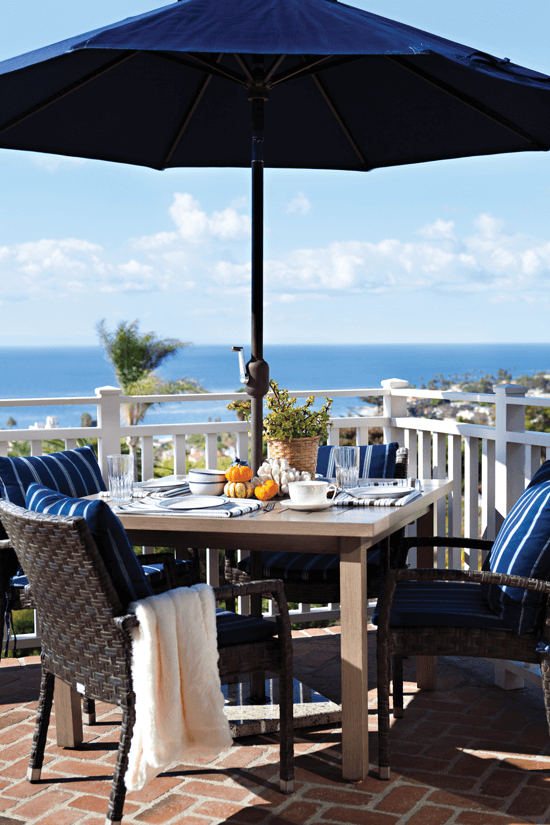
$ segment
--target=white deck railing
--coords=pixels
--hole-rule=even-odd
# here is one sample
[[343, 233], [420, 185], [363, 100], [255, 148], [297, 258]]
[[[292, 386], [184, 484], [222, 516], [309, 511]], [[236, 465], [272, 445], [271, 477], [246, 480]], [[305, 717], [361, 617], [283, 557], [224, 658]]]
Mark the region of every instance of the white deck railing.
[[[550, 448], [550, 433], [525, 431], [525, 406], [550, 407], [550, 397], [526, 396], [526, 389], [517, 385], [497, 386], [492, 394], [410, 389], [406, 381], [391, 379], [383, 382], [381, 387], [338, 390], [290, 391], [296, 397], [382, 397], [382, 414], [377, 416], [335, 418], [331, 420], [329, 443], [338, 444], [341, 430], [356, 429], [356, 444], [368, 444], [370, 428], [383, 428], [385, 442], [396, 441], [409, 449], [409, 474], [424, 478], [452, 478], [453, 493], [438, 505], [435, 528], [437, 533], [494, 538], [503, 519]], [[121, 440], [131, 436], [140, 438], [142, 478], [152, 477], [154, 472], [154, 439], [169, 434], [173, 440], [175, 473], [185, 473], [188, 436], [199, 434], [205, 436], [205, 461], [207, 467], [217, 467], [217, 436], [221, 433], [235, 434], [238, 455], [248, 455], [248, 423], [223, 421], [186, 424], [143, 424], [133, 427], [123, 426], [122, 404], [139, 401], [160, 404], [182, 404], [184, 409], [201, 401], [225, 401], [244, 400], [241, 393], [218, 393], [125, 397], [118, 388], [104, 387], [96, 390], [95, 396], [76, 398], [0, 399], [0, 407], [80, 406], [88, 410], [94, 404], [97, 408], [97, 427], [0, 430], [0, 455], [7, 455], [10, 441], [29, 441], [32, 455], [41, 455], [44, 441], [53, 438], [62, 440], [68, 449], [75, 446], [79, 438], [97, 438], [100, 465], [106, 477], [106, 454], [121, 452]], [[416, 417], [408, 413], [407, 403], [410, 398], [487, 405], [490, 424], [459, 423], [453, 418]], [[444, 548], [438, 551], [437, 564], [477, 568], [481, 561], [476, 551], [461, 556], [459, 550], [449, 551], [449, 558]], [[338, 604], [317, 608], [301, 605], [293, 617], [296, 622], [338, 616]], [[210, 549], [207, 555], [209, 576], [213, 585], [218, 584], [218, 549]], [[25, 638], [18, 637], [18, 645], [30, 645], [38, 639], [34, 633]]]

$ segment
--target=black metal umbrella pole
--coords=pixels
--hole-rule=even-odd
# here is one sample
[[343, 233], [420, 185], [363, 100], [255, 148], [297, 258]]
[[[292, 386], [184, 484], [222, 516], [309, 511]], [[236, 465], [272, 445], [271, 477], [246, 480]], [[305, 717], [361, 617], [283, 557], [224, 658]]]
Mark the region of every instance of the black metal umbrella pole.
[[269, 389], [269, 368], [263, 357], [263, 308], [264, 298], [263, 253], [264, 193], [264, 103], [268, 98], [267, 91], [263, 85], [263, 60], [257, 57], [253, 63], [253, 72], [259, 83], [250, 89], [248, 98], [252, 106], [252, 151], [251, 170], [252, 174], [251, 245], [251, 359], [248, 365], [248, 380], [246, 386], [247, 393], [251, 396], [251, 465], [255, 474], [263, 460], [262, 440], [263, 428], [263, 399]]

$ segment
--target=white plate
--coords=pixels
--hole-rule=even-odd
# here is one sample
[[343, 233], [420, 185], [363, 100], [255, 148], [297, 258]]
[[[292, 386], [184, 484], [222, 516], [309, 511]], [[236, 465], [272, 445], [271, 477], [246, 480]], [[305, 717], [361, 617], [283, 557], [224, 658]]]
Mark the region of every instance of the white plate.
[[318, 504], [299, 504], [295, 503], [290, 500], [284, 500], [280, 502], [282, 506], [287, 507], [294, 510], [309, 511], [325, 510], [333, 506], [333, 502], [329, 501]]
[[411, 487], [397, 486], [390, 486], [386, 487], [382, 486], [375, 486], [373, 487], [364, 487], [350, 488], [348, 492], [357, 498], [399, 498], [414, 492], [415, 488]]
[[181, 486], [187, 482], [187, 478], [183, 476], [179, 476], [176, 480], [173, 476], [165, 477], [152, 479], [142, 482], [135, 482], [133, 487], [140, 489], [154, 489], [164, 487], [176, 487]]
[[176, 510], [200, 509], [207, 508], [218, 507], [228, 502], [228, 498], [221, 496], [198, 496], [189, 495], [173, 501], [160, 502], [159, 506], [167, 509]]

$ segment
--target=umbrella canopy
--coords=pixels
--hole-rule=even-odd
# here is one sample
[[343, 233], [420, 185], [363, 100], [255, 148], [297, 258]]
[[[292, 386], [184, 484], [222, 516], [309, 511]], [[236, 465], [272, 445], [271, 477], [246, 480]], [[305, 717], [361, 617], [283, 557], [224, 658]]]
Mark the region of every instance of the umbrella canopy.
[[[130, 163], [161, 169], [172, 167], [250, 166], [250, 89], [265, 93], [268, 140], [265, 147], [265, 164], [271, 167], [361, 170], [447, 158], [548, 148], [550, 144], [550, 78], [453, 42], [343, 4], [324, 0], [184, 0], [0, 63], [0, 146]], [[265, 56], [261, 65], [255, 65], [254, 57]]]
[[[332, 0], [182, 0], [170, 5], [0, 63], [0, 147], [94, 158], [164, 169], [172, 167], [252, 166], [252, 353], [246, 387], [253, 400], [253, 466], [261, 462], [262, 399], [268, 384], [268, 370], [263, 358], [263, 167], [359, 170], [476, 155], [548, 149], [550, 145], [550, 78], [510, 62]], [[264, 104], [266, 130], [264, 151]]]

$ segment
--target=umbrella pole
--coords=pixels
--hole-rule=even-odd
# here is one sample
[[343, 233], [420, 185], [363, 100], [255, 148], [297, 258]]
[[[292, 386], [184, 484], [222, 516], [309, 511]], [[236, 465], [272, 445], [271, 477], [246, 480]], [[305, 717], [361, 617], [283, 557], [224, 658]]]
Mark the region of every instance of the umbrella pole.
[[252, 182], [251, 293], [251, 360], [247, 366], [249, 375], [246, 389], [251, 398], [251, 465], [255, 475], [263, 460], [263, 398], [269, 389], [269, 366], [263, 359], [263, 200], [264, 196], [263, 175], [264, 168], [263, 151], [264, 129], [264, 108], [265, 92], [253, 89], [249, 97], [252, 103], [252, 160], [251, 164]]
[[[263, 357], [263, 207], [264, 193], [263, 180], [264, 102], [267, 97], [265, 90], [257, 87], [250, 90], [249, 99], [252, 103], [252, 157], [251, 166], [252, 188], [251, 289], [251, 360], [247, 366], [249, 375], [246, 387], [247, 392], [251, 397], [251, 465], [255, 476], [263, 460], [263, 398], [269, 389], [269, 368]], [[261, 704], [266, 703], [265, 673], [250, 673], [250, 699], [252, 703]], [[251, 580], [257, 580], [262, 578], [261, 552], [251, 551]], [[251, 596], [250, 613], [254, 616], [262, 616], [262, 606], [261, 597]]]

